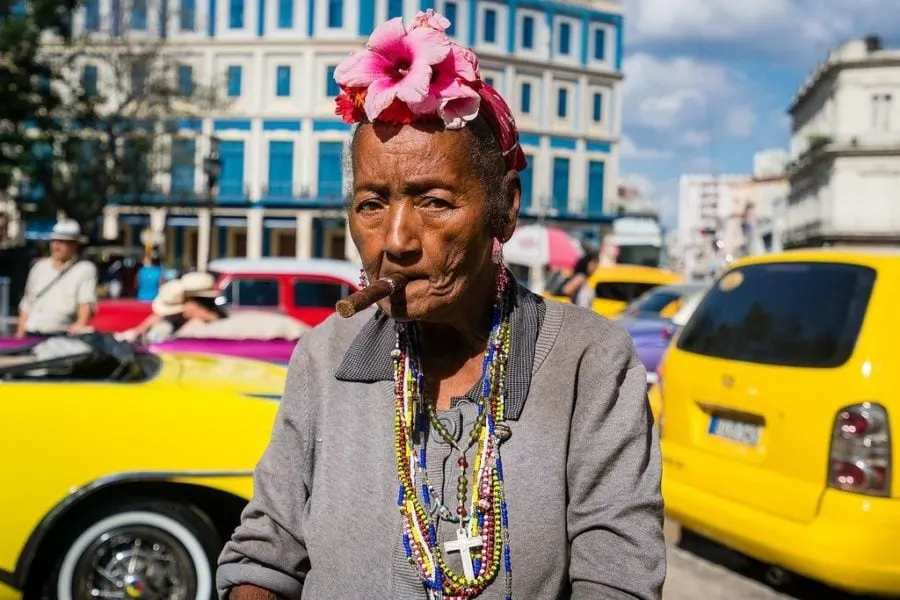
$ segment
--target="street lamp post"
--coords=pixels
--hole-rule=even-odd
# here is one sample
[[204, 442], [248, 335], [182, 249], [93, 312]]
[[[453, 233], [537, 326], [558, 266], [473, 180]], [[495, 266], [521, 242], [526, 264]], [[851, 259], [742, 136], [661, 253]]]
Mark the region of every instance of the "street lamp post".
[[206, 206], [208, 210], [210, 221], [210, 229], [208, 238], [207, 259], [207, 264], [212, 258], [214, 217], [213, 213], [215, 201], [214, 195], [220, 179], [222, 163], [219, 152], [219, 148], [220, 140], [215, 136], [211, 136], [209, 152], [203, 163], [203, 167], [206, 178]]

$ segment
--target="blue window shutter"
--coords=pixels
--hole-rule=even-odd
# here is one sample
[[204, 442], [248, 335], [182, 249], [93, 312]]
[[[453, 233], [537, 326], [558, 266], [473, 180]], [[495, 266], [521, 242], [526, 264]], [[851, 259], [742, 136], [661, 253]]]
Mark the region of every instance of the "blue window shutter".
[[326, 70], [326, 80], [325, 84], [326, 90], [326, 96], [333, 97], [337, 96], [340, 91], [339, 87], [337, 83], [334, 78], [334, 75], [336, 68], [335, 66], [328, 66]]
[[278, 0], [278, 11], [277, 26], [281, 29], [289, 29], [293, 27], [294, 15], [294, 0]]
[[242, 86], [242, 68], [239, 66], [229, 66], [227, 73], [227, 92], [229, 97], [237, 97], [241, 96]]
[[534, 158], [530, 155], [526, 155], [528, 167], [519, 173], [521, 186], [521, 209], [529, 209], [533, 204], [533, 186]]
[[292, 195], [294, 143], [290, 141], [270, 141], [269, 150], [268, 196], [279, 198], [290, 198]]
[[599, 93], [594, 93], [593, 98], [592, 117], [594, 122], [601, 122], [602, 120], [603, 105], [602, 104], [603, 96]]
[[245, 9], [244, 0], [229, 0], [229, 27], [232, 29], [240, 29], [244, 27]]
[[143, 91], [145, 84], [145, 68], [143, 64], [133, 64], [131, 70], [131, 83], [132, 93], [138, 93]]
[[343, 195], [343, 171], [342, 156], [343, 142], [326, 142], [319, 142], [318, 169], [318, 195], [320, 200], [341, 203]]
[[223, 197], [244, 198], [244, 141], [229, 140], [220, 142], [221, 174], [219, 185], [219, 195]]
[[194, 31], [196, 26], [195, 24], [196, 14], [196, 4], [195, 0], [181, 0], [181, 7], [179, 15], [180, 27], [181, 31]]
[[559, 46], [558, 50], [560, 54], [567, 55], [571, 53], [571, 23], [560, 23], [559, 40]]
[[490, 43], [495, 43], [496, 41], [497, 11], [493, 9], [486, 9], [484, 12], [484, 28], [483, 37], [485, 42]]
[[522, 29], [522, 47], [528, 49], [534, 48], [534, 18], [531, 16], [526, 16], [523, 18]]
[[98, 70], [96, 66], [92, 65], [89, 65], [84, 68], [82, 84], [85, 94], [92, 96], [97, 95], [98, 91]]
[[605, 177], [605, 162], [601, 161], [590, 161], [588, 172], [588, 188], [587, 211], [590, 216], [598, 216], [603, 214], [603, 208]]
[[403, 16], [404, 0], [388, 0], [388, 19], [399, 17]]
[[183, 96], [191, 96], [194, 92], [193, 68], [188, 65], [178, 65], [178, 85], [179, 93]]
[[458, 6], [456, 2], [446, 1], [444, 9], [444, 15], [450, 22], [450, 26], [444, 31], [450, 36], [456, 36], [456, 23], [458, 15]]
[[557, 109], [557, 116], [560, 118], [566, 118], [567, 116], [568, 88], [558, 88]]
[[375, 28], [375, 2], [371, 1], [364, 1], [359, 3], [359, 23], [358, 32], [360, 36], [369, 36]]
[[569, 195], [569, 158], [555, 157], [553, 160], [552, 202], [554, 208], [562, 214], [568, 213]]
[[99, 31], [100, 25], [100, 11], [99, 0], [86, 0], [84, 6], [85, 16], [84, 27], [86, 31], [94, 32]]
[[327, 23], [329, 28], [343, 28], [343, 0], [328, 0], [328, 15]]
[[528, 115], [531, 111], [531, 98], [532, 88], [530, 83], [523, 82], [521, 86], [521, 112]]
[[605, 30], [601, 28], [594, 29], [594, 59], [599, 60], [605, 60], [605, 49], [606, 43]]
[[147, 29], [147, 0], [133, 0], [132, 8], [131, 27], [134, 30], [143, 31]]
[[495, 87], [494, 84], [494, 78], [490, 76], [484, 76], [484, 81], [487, 85], [491, 87]]
[[196, 162], [196, 142], [192, 139], [175, 139], [172, 145], [172, 157], [171, 188], [172, 192], [189, 193], [194, 193]]
[[291, 95], [291, 70], [290, 66], [281, 65], [276, 68], [276, 95], [279, 97], [287, 97]]

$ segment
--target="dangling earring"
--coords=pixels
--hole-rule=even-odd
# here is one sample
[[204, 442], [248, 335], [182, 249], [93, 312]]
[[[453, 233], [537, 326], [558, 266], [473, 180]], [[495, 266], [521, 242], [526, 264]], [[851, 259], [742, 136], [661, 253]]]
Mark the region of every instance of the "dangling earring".
[[496, 264], [503, 265], [503, 247], [501, 242], [495, 237], [493, 241], [492, 256], [492, 261]]
[[369, 283], [367, 274], [365, 268], [361, 266], [360, 270], [359, 283], [359, 287], [362, 288], [367, 287]]

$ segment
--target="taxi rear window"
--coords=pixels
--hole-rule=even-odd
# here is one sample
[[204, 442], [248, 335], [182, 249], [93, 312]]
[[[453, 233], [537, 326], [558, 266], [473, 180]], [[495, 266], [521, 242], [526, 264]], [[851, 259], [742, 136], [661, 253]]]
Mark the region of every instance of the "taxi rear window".
[[679, 337], [677, 348], [688, 352], [731, 360], [774, 365], [817, 368], [838, 367], [849, 359], [856, 343], [875, 282], [876, 272], [869, 267], [835, 263], [806, 263], [797, 262], [753, 265], [733, 270], [719, 279], [699, 305]]

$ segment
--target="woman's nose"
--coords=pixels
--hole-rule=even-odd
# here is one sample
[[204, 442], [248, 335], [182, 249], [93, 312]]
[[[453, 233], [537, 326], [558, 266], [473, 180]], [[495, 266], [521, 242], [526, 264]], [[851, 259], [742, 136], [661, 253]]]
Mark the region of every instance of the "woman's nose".
[[404, 201], [391, 203], [388, 216], [384, 244], [384, 252], [399, 261], [403, 259], [409, 260], [411, 255], [421, 253], [420, 231], [421, 226], [413, 204]]

